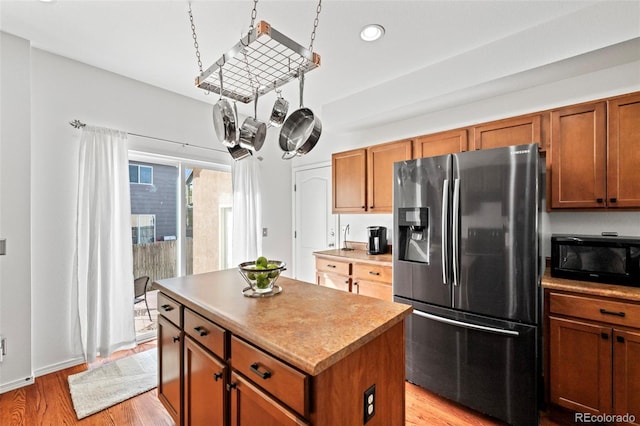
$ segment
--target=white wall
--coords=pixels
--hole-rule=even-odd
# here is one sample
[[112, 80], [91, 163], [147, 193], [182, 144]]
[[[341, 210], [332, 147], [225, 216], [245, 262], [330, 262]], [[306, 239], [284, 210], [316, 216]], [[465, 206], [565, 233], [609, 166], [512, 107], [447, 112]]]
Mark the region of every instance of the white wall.
[[[330, 161], [332, 152], [342, 151], [439, 131], [456, 128], [512, 116], [534, 112], [640, 90], [640, 60], [587, 73], [566, 79], [494, 96], [487, 94], [485, 98], [382, 126], [351, 132], [333, 133], [325, 132], [315, 149], [306, 156], [295, 159], [295, 166], [305, 165]], [[541, 219], [542, 255], [550, 256], [549, 240], [551, 233], [568, 233], [599, 234], [604, 231], [615, 231], [622, 235], [640, 235], [640, 212], [559, 212], [547, 213], [544, 209]], [[380, 225], [392, 228], [392, 217], [388, 214], [342, 214], [339, 219], [341, 226], [350, 223], [351, 232], [347, 240], [366, 241], [366, 227]]]
[[30, 171], [30, 51], [28, 41], [0, 32], [0, 51], [2, 55], [0, 59], [0, 238], [6, 238], [6, 255], [0, 257], [0, 335], [6, 338], [7, 347], [6, 355], [0, 366], [0, 393], [32, 382], [31, 349], [31, 268], [30, 195], [31, 178]]
[[[71, 290], [74, 238], [79, 132], [67, 123], [76, 118], [89, 124], [120, 129], [125, 131], [197, 145], [185, 147], [151, 139], [130, 137], [130, 146], [134, 150], [230, 164], [231, 158], [215, 137], [211, 116], [212, 105], [188, 98], [33, 48], [32, 53], [32, 222], [33, 244], [32, 248], [33, 368], [37, 376], [81, 362], [82, 353], [77, 343], [77, 331], [71, 327], [76, 310]], [[274, 257], [290, 259], [290, 197], [286, 190], [290, 184], [290, 166], [277, 157], [277, 164], [269, 148], [263, 148], [263, 167], [267, 187], [284, 188], [283, 194], [275, 194], [276, 198], [264, 197], [265, 217], [262, 221], [269, 227], [270, 237], [264, 240], [264, 252]], [[195, 146], [214, 148], [221, 152], [201, 149]]]

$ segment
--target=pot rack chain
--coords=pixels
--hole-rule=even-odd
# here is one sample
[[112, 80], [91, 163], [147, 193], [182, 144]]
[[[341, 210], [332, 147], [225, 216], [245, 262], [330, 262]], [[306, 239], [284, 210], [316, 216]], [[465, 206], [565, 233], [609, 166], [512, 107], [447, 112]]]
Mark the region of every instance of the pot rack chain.
[[196, 28], [194, 22], [192, 10], [191, 2], [188, 3], [189, 8], [188, 12], [189, 16], [192, 33], [192, 37], [194, 41], [194, 45], [196, 53], [197, 63], [201, 74], [203, 71], [201, 56], [199, 50], [199, 45], [197, 39]]

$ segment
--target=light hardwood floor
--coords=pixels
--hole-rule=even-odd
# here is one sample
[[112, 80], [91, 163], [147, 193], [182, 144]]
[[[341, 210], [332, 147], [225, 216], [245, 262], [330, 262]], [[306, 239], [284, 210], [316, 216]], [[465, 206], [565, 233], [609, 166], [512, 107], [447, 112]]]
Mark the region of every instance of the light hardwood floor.
[[[104, 425], [125, 426], [170, 426], [175, 424], [157, 398], [157, 390], [155, 389], [138, 396], [81, 420], [77, 421], [70, 397], [67, 380], [68, 376], [122, 357], [156, 347], [156, 341], [149, 341], [132, 350], [119, 352], [106, 359], [99, 360], [90, 365], [84, 364], [36, 378], [35, 384], [26, 387], [0, 394], [0, 426], [28, 426], [91, 425], [100, 426]], [[431, 393], [412, 384], [406, 383], [406, 426], [478, 426], [501, 425], [501, 423]], [[557, 423], [543, 416], [540, 424], [546, 426], [562, 426], [566, 422]]]

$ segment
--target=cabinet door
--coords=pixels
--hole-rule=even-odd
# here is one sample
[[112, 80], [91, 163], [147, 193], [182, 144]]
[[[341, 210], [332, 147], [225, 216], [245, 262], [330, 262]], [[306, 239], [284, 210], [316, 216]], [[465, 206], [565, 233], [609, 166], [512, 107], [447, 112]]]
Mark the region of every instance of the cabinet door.
[[635, 417], [635, 424], [640, 424], [640, 331], [635, 332], [618, 330], [614, 330], [614, 368], [613, 372], [614, 406], [614, 413], [622, 415], [629, 414]]
[[550, 398], [551, 402], [578, 412], [588, 412], [594, 414], [611, 414], [612, 385], [611, 372], [612, 355], [611, 328], [579, 321], [550, 317]]
[[389, 301], [393, 301], [392, 292], [392, 288], [391, 284], [379, 282], [369, 281], [358, 279], [353, 282], [353, 292], [358, 294], [372, 297], [380, 299]]
[[318, 285], [324, 286], [348, 292], [351, 290], [351, 279], [347, 276], [334, 274], [323, 272], [317, 272], [316, 276], [316, 280]]
[[187, 336], [184, 343], [184, 410], [185, 426], [209, 425], [213, 426], [218, 425], [223, 426], [227, 424], [227, 403], [226, 399], [227, 393], [225, 389], [226, 379], [226, 366]]
[[606, 192], [605, 186], [606, 146], [606, 124], [605, 117], [606, 111], [604, 102], [574, 106], [552, 111], [551, 116], [552, 131], [551, 136], [551, 156], [546, 159], [550, 161], [551, 179], [551, 208], [596, 208], [605, 206]]
[[468, 150], [468, 138], [466, 128], [459, 130], [453, 130], [430, 135], [422, 136], [415, 139], [413, 144], [414, 158], [421, 158], [463, 152]]
[[412, 140], [404, 140], [395, 142], [377, 145], [367, 148], [367, 191], [368, 211], [372, 213], [392, 213], [393, 189], [393, 163], [400, 161], [409, 160], [412, 158]]
[[332, 154], [332, 213], [362, 212], [366, 211], [366, 149], [358, 149], [339, 153]]
[[640, 94], [636, 94], [612, 99], [608, 101], [608, 141], [607, 194], [607, 207], [640, 207]]
[[541, 151], [546, 149], [546, 142], [543, 136], [542, 128], [543, 114], [532, 115], [510, 118], [496, 121], [476, 126], [473, 129], [474, 134], [473, 149], [478, 150], [534, 143], [538, 143]]
[[182, 360], [182, 338], [183, 340], [182, 331], [161, 315], [158, 315], [159, 368], [158, 397], [174, 420], [177, 424], [181, 424], [181, 382]]
[[234, 372], [232, 372], [229, 386], [230, 392], [230, 417], [232, 426], [252, 426], [258, 424], [262, 426], [276, 426], [305, 425], [309, 424], [252, 384]]

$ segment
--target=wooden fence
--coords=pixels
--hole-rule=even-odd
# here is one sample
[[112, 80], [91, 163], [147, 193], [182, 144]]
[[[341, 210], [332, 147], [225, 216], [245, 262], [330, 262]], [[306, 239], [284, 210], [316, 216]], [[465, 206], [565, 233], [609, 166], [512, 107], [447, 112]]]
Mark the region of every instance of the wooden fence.
[[[159, 279], [176, 277], [178, 275], [176, 267], [177, 245], [177, 241], [163, 241], [146, 244], [133, 244], [133, 253], [134, 277], [144, 276], [145, 275], [150, 277], [149, 283]], [[187, 263], [187, 275], [192, 273], [192, 263], [193, 241], [189, 237], [186, 242]]]

